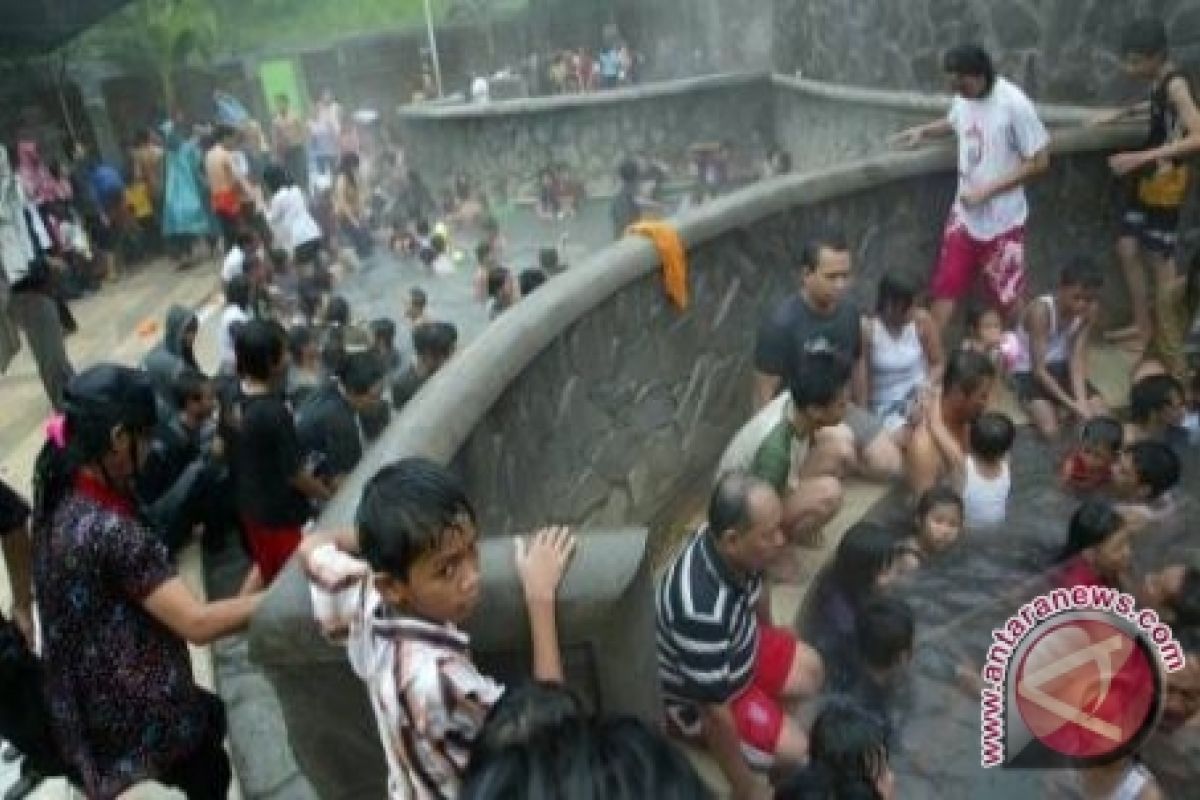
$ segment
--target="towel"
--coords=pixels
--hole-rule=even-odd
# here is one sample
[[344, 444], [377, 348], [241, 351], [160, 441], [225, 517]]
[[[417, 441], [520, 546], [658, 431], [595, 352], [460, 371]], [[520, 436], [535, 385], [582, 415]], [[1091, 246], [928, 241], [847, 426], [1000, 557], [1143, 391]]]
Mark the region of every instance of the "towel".
[[649, 238], [655, 246], [662, 264], [662, 269], [664, 289], [669, 299], [681, 310], [686, 310], [689, 304], [688, 269], [686, 251], [677, 230], [668, 223], [661, 221], [643, 221], [631, 225], [628, 232]]

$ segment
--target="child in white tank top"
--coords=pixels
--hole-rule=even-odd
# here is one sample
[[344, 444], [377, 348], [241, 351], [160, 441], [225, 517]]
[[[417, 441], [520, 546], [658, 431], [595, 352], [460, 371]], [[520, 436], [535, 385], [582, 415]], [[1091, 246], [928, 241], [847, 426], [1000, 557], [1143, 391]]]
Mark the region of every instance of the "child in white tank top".
[[981, 415], [972, 423], [969, 435], [970, 453], [965, 457], [962, 476], [962, 495], [964, 510], [964, 527], [969, 530], [996, 529], [1004, 523], [1011, 486], [1009, 456], [1015, 437], [1015, 425], [1005, 414], [990, 412]]

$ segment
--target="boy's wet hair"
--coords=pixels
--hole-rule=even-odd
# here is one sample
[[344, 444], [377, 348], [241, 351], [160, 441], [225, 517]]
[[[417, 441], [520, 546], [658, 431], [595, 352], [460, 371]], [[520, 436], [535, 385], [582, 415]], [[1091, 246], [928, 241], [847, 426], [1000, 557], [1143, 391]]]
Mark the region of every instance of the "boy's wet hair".
[[1016, 433], [1015, 425], [1006, 414], [995, 412], [985, 412], [972, 421], [969, 432], [969, 443], [971, 452], [979, 457], [992, 461], [999, 459], [1008, 454], [1012, 447]]
[[972, 43], [966, 43], [955, 46], [944, 53], [942, 66], [944, 71], [954, 75], [968, 77], [980, 77], [985, 79], [986, 87], [985, 94], [990, 93], [995, 84], [997, 76], [994, 64], [990, 55], [982, 46]]
[[444, 467], [426, 458], [405, 458], [381, 469], [366, 485], [356, 513], [356, 523], [363, 557], [375, 572], [382, 572], [402, 581], [408, 579], [413, 565], [419, 558], [437, 549], [450, 535], [466, 532], [476, 524], [475, 512], [459, 479]]
[[1122, 37], [1121, 48], [1122, 55], [1128, 56], [1132, 55], [1146, 57], [1166, 57], [1169, 53], [1169, 42], [1166, 28], [1162, 20], [1157, 18], [1141, 18], [1133, 21], [1126, 26]]
[[172, 383], [172, 394], [178, 409], [183, 410], [189, 402], [201, 398], [206, 390], [211, 386], [211, 379], [195, 369], [190, 367], [182, 370], [175, 378]]
[[1157, 499], [1178, 485], [1181, 475], [1181, 462], [1175, 451], [1167, 444], [1156, 441], [1142, 441], [1134, 444], [1128, 448], [1139, 485], [1150, 490], [1150, 500]]
[[983, 354], [972, 350], [959, 350], [949, 356], [943, 378], [943, 392], [949, 394], [953, 389], [958, 389], [965, 394], [973, 394], [986, 381], [996, 379], [997, 369], [992, 360]]
[[888, 768], [887, 733], [882, 723], [876, 716], [852, 701], [843, 698], [829, 702], [815, 720], [811, 728], [810, 751], [811, 765], [814, 770], [828, 774], [837, 790], [833, 797], [876, 797], [875, 785]]
[[269, 380], [272, 373], [283, 357], [286, 344], [286, 335], [279, 326], [270, 322], [256, 319], [232, 326], [232, 334], [237, 372], [239, 376], [261, 381]]
[[852, 367], [849, 361], [836, 352], [830, 351], [815, 351], [801, 353], [789, 379], [789, 391], [793, 405], [801, 411], [811, 408], [825, 408], [832, 404], [847, 387], [851, 379]]
[[857, 632], [859, 653], [865, 665], [875, 669], [888, 669], [897, 665], [906, 655], [912, 653], [915, 630], [915, 617], [911, 606], [901, 598], [889, 597], [876, 597], [867, 602], [858, 615]]
[[922, 493], [916, 505], [916, 516], [918, 521], [924, 521], [933, 510], [944, 505], [952, 505], [958, 508], [960, 515], [963, 511], [964, 507], [961, 495], [950, 486], [935, 486]]
[[1078, 255], [1070, 259], [1060, 271], [1059, 276], [1059, 285], [1063, 287], [1072, 287], [1077, 286], [1092, 290], [1099, 290], [1103, 285], [1104, 281], [1102, 272], [1090, 256]]
[[495, 267], [488, 271], [487, 280], [487, 293], [488, 297], [496, 299], [510, 278], [510, 271], [502, 267]]
[[1114, 454], [1118, 453], [1122, 448], [1124, 436], [1124, 429], [1120, 422], [1114, 418], [1106, 416], [1100, 416], [1089, 419], [1083, 426], [1080, 436], [1081, 444], [1092, 447], [1106, 447]]
[[386, 375], [386, 369], [379, 355], [371, 350], [348, 354], [344, 359], [338, 376], [346, 392], [355, 395], [366, 395], [381, 384]]
[[1126, 520], [1107, 500], [1092, 499], [1082, 504], [1072, 516], [1069, 524], [1067, 540], [1059, 556], [1059, 561], [1065, 561], [1090, 548], [1101, 545], [1125, 526]]
[[581, 719], [584, 714], [583, 706], [577, 695], [563, 684], [539, 681], [526, 681], [506, 690], [490, 711], [479, 734], [472, 744], [469, 765], [482, 764], [489, 758], [509, 747], [527, 745], [541, 740], [560, 726]]
[[1183, 385], [1174, 377], [1168, 374], [1158, 374], [1144, 377], [1136, 382], [1130, 390], [1130, 419], [1137, 424], [1146, 424], [1154, 414], [1169, 407], [1174, 396], [1183, 398], [1185, 394]]
[[454, 350], [458, 339], [457, 329], [452, 323], [442, 322], [430, 322], [419, 325], [415, 328], [412, 335], [413, 349], [419, 356], [444, 359], [450, 357]]

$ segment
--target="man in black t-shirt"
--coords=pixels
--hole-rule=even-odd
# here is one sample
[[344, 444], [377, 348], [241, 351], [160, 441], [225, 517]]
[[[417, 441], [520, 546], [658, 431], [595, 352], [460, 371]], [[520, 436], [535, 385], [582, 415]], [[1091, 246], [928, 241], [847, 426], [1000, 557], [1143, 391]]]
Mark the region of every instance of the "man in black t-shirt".
[[382, 360], [372, 351], [350, 354], [339, 378], [327, 381], [300, 409], [297, 416], [297, 429], [302, 449], [307, 454], [319, 454], [323, 461], [319, 473], [336, 487], [361, 459], [365, 448], [372, 437], [366, 419], [381, 407], [385, 372]]
[[[801, 256], [799, 292], [783, 301], [759, 327], [754, 356], [755, 372], [754, 398], [756, 411], [766, 406], [785, 387], [801, 355], [815, 352], [836, 352], [854, 364], [851, 392], [853, 402], [842, 425], [821, 432], [821, 437], [836, 437], [852, 441], [857, 463], [842, 465], [873, 476], [891, 478], [900, 474], [902, 461], [899, 449], [880, 421], [865, 409], [866, 380], [861, 317], [858, 308], [845, 296], [851, 277], [851, 254], [843, 237], [829, 234], [806, 245]], [[850, 447], [830, 448], [850, 452]]]
[[445, 322], [428, 322], [417, 326], [412, 332], [412, 340], [416, 358], [392, 385], [392, 402], [395, 410], [400, 412], [430, 377], [443, 367], [454, 353], [457, 343], [457, 330], [453, 324]]

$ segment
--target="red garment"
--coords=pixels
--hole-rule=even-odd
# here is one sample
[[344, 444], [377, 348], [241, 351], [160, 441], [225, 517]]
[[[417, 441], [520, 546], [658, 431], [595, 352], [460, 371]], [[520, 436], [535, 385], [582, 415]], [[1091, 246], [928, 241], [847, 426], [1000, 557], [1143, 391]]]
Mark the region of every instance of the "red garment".
[[745, 690], [731, 701], [731, 708], [741, 741], [768, 759], [775, 755], [786, 714], [782, 704], [782, 696], [800, 643], [790, 631], [763, 624], [759, 628], [759, 641], [752, 680]]
[[118, 492], [102, 481], [83, 471], [79, 471], [76, 476], [74, 483], [76, 490], [86, 497], [99, 505], [127, 518], [135, 517], [135, 506], [131, 497]]
[[260, 524], [243, 516], [242, 521], [251, 558], [260, 571], [265, 583], [269, 585], [283, 568], [301, 543], [303, 530], [298, 526], [272, 526]]
[[1059, 567], [1054, 582], [1062, 588], [1071, 588], [1075, 586], [1106, 586], [1107, 582], [1101, 577], [1081, 555], [1076, 555]]

